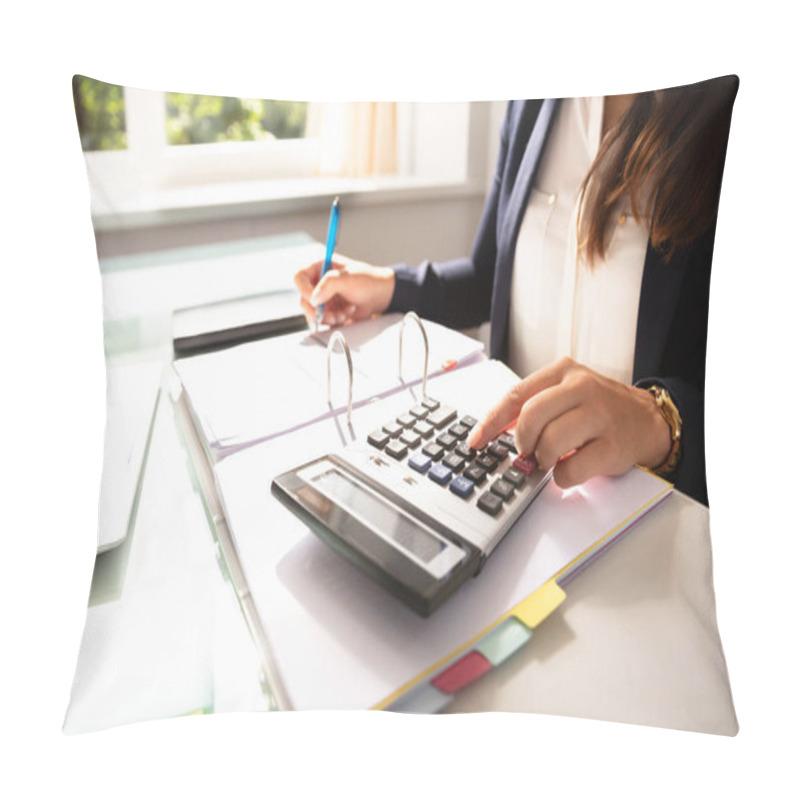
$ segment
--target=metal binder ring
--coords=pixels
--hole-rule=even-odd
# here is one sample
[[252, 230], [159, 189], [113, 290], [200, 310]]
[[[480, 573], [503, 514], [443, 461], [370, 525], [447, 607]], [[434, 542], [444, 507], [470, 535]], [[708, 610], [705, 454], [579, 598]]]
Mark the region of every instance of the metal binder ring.
[[424, 366], [422, 390], [423, 398], [427, 398], [427, 383], [429, 350], [429, 345], [425, 329], [418, 315], [413, 311], [407, 313], [403, 319], [400, 332], [399, 349], [399, 371], [398, 375], [401, 382], [403, 381], [402, 372], [402, 366], [403, 340], [406, 323], [409, 319], [414, 321], [418, 326], [423, 338], [424, 346]]
[[327, 385], [328, 403], [331, 408], [333, 408], [331, 396], [331, 356], [337, 342], [340, 342], [346, 357], [349, 374], [349, 380], [347, 410], [347, 421], [350, 426], [351, 420], [353, 389], [353, 364], [350, 349], [344, 336], [340, 331], [333, 331], [327, 347]]

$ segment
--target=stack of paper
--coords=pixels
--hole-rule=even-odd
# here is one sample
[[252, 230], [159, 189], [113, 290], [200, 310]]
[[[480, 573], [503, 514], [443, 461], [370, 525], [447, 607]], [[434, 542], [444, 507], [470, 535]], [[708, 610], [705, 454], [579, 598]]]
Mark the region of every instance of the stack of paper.
[[[329, 330], [317, 334], [305, 332], [245, 344], [222, 351], [180, 360], [175, 366], [194, 416], [215, 461], [237, 450], [287, 432], [346, 408], [348, 397], [348, 372], [345, 358], [338, 347], [331, 358], [331, 404], [328, 403], [327, 371]], [[353, 407], [421, 381], [424, 361], [422, 337], [414, 325], [407, 325], [404, 336], [402, 379], [400, 379], [399, 347], [402, 318], [399, 314], [385, 316], [341, 328], [351, 352], [353, 363]], [[425, 327], [429, 344], [429, 375], [433, 376], [481, 357], [483, 349], [481, 342], [427, 321]]]

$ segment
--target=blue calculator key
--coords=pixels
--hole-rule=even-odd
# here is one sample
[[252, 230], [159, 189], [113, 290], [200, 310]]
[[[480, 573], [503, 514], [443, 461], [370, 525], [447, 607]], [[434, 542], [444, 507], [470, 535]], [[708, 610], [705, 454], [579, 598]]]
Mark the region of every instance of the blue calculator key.
[[456, 476], [451, 482], [449, 487], [451, 491], [460, 497], [465, 499], [470, 496], [474, 489], [474, 482], [462, 476]]
[[431, 458], [426, 456], [421, 453], [413, 453], [408, 460], [409, 466], [421, 473], [425, 473], [429, 468], [432, 462]]
[[452, 475], [452, 471], [441, 464], [434, 464], [427, 473], [429, 478], [439, 484], [445, 486], [451, 479]]

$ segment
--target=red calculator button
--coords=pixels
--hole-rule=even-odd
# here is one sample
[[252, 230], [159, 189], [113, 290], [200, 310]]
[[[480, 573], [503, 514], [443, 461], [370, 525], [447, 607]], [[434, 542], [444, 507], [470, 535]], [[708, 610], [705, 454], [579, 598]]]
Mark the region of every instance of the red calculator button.
[[530, 475], [537, 467], [535, 460], [529, 456], [518, 456], [513, 463], [513, 467], [521, 471], [526, 475]]

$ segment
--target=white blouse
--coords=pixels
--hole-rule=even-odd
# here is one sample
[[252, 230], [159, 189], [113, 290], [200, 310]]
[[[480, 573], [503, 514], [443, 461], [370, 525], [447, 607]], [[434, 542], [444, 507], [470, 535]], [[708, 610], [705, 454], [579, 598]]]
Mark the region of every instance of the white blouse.
[[509, 364], [522, 377], [566, 355], [597, 371], [622, 382], [631, 384], [640, 290], [649, 230], [647, 221], [637, 224], [626, 205], [618, 210], [616, 224], [604, 258], [590, 266], [577, 252], [578, 191], [597, 153], [601, 139], [604, 97], [567, 99], [561, 102], [539, 167], [518, 238], [511, 287], [509, 330]]

